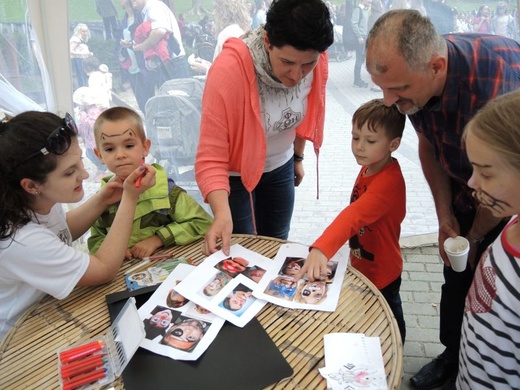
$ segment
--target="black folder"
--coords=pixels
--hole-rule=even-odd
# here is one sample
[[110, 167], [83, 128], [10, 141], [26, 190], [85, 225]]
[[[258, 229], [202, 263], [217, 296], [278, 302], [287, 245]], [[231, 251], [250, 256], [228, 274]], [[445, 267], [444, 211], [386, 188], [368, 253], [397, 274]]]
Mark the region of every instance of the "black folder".
[[[226, 321], [214, 341], [197, 361], [179, 361], [153, 353], [140, 347], [126, 367], [122, 374], [125, 390], [160, 389], [221, 390], [250, 390], [261, 389], [292, 376], [293, 370], [256, 318], [254, 318], [242, 328], [237, 327]], [[145, 303], [158, 286], [153, 286], [132, 291], [124, 291], [112, 294], [106, 296], [111, 322], [115, 319], [129, 297], [135, 297], [137, 308]]]

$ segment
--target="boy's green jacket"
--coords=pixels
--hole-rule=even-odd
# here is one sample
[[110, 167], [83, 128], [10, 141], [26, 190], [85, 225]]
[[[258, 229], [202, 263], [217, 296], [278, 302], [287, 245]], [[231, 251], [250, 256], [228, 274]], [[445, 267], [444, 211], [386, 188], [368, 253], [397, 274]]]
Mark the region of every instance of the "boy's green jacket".
[[[165, 247], [176, 245], [184, 245], [192, 242], [204, 236], [212, 222], [212, 217], [184, 190], [167, 177], [165, 169], [157, 164], [152, 164], [156, 170], [156, 185], [143, 193], [139, 198], [134, 218], [129, 246], [130, 249], [137, 243], [155, 234], [160, 237]], [[91, 253], [95, 253], [99, 248], [108, 233], [113, 222], [119, 204], [114, 204], [109, 207], [92, 226], [90, 231], [91, 235], [88, 239], [88, 248]], [[113, 175], [102, 178], [101, 186], [105, 185]]]

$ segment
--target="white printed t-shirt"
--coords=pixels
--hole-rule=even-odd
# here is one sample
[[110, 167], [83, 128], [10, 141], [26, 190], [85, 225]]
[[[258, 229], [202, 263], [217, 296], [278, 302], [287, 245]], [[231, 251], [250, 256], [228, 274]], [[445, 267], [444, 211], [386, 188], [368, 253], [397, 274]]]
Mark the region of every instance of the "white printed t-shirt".
[[48, 215], [36, 215], [38, 222], [31, 222], [19, 229], [13, 239], [0, 241], [0, 341], [22, 314], [33, 304], [47, 294], [59, 299], [63, 299], [69, 295], [88, 268], [90, 259], [89, 254], [75, 249], [70, 246], [72, 242], [71, 234], [66, 223], [65, 214], [61, 204], [56, 204]]

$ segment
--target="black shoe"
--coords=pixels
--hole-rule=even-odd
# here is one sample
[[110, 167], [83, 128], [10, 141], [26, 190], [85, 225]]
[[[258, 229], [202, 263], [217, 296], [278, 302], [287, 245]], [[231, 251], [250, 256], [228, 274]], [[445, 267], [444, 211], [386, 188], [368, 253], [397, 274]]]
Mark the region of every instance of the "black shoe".
[[421, 368], [419, 372], [410, 378], [410, 383], [414, 388], [422, 390], [429, 390], [443, 385], [447, 380], [456, 376], [458, 369], [458, 362], [449, 361], [446, 357], [441, 354], [432, 361]]
[[364, 88], [368, 87], [368, 83], [363, 80], [357, 80], [359, 81], [355, 81], [354, 84], [357, 87]]
[[443, 384], [442, 390], [457, 390], [456, 384], [457, 374], [457, 373], [453, 375], [452, 375], [444, 385]]

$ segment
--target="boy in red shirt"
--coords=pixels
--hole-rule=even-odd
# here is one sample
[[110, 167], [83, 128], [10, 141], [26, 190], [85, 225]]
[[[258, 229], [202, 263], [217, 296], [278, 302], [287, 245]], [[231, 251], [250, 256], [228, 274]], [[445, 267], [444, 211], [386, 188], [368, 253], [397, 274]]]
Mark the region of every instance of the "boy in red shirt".
[[401, 224], [406, 214], [406, 195], [404, 179], [398, 161], [390, 155], [399, 147], [405, 123], [405, 115], [401, 114], [395, 106], [386, 107], [381, 99], [374, 99], [362, 105], [354, 114], [352, 120], [352, 138], [351, 147], [357, 163], [362, 166], [351, 194], [350, 205], [343, 209], [312, 246], [308, 257], [298, 276], [306, 275], [311, 280], [320, 280], [325, 278], [327, 273], [327, 263], [345, 243], [349, 240], [351, 266], [365, 275], [383, 294], [396, 318], [404, 344], [406, 331], [400, 295], [401, 276], [403, 263], [399, 242]]

